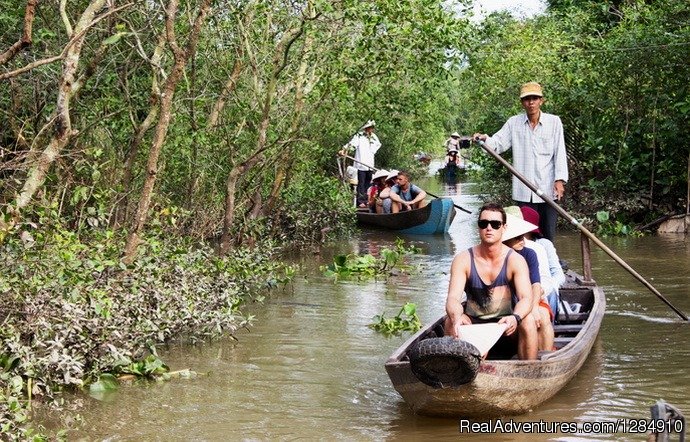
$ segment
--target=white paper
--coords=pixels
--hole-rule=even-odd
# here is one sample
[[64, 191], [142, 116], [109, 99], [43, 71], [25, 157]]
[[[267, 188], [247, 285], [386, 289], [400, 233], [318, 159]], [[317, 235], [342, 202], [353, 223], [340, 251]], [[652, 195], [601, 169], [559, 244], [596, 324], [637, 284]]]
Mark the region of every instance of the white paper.
[[507, 327], [507, 324], [489, 323], [483, 324], [463, 325], [459, 327], [460, 339], [468, 342], [474, 345], [479, 350], [481, 355], [485, 355], [493, 346], [503, 334]]

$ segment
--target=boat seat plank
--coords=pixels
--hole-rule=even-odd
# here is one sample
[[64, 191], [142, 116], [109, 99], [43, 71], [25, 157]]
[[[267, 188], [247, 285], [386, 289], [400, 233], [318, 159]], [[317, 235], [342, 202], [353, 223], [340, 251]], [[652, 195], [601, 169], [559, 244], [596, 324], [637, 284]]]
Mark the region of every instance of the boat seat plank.
[[575, 337], [558, 337], [554, 338], [554, 343], [555, 347], [560, 348], [564, 347], [566, 345], [571, 342], [574, 338]]
[[583, 325], [584, 324], [557, 324], [555, 325], [554, 326], [554, 332], [555, 334], [564, 333], [577, 333], [582, 329]]

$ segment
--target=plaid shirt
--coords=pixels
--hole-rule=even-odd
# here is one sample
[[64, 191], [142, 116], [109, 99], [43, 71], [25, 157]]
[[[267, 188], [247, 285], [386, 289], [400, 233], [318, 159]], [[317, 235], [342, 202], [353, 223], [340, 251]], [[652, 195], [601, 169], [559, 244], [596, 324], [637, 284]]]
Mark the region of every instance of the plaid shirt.
[[[563, 128], [560, 118], [555, 115], [541, 112], [537, 126], [532, 131], [526, 114], [521, 114], [511, 117], [496, 134], [486, 140], [486, 144], [493, 148], [498, 154], [512, 148], [513, 154], [513, 165], [527, 180], [531, 182], [547, 196], [555, 198], [553, 186], [556, 180], [568, 181], [568, 170]], [[512, 198], [516, 201], [542, 203], [542, 199], [513, 175]]]

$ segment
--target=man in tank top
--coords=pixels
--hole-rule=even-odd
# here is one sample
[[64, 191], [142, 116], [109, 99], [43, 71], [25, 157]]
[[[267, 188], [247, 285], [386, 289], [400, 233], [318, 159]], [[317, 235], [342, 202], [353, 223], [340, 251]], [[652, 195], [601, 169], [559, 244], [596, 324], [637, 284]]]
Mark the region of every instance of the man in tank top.
[[[518, 358], [523, 359], [536, 359], [538, 344], [536, 322], [531, 314], [532, 306], [532, 295], [528, 268], [524, 258], [502, 243], [502, 236], [506, 228], [506, 214], [501, 205], [489, 203], [480, 208], [478, 221], [480, 244], [458, 254], [451, 263], [451, 274], [446, 305], [447, 317], [445, 325], [445, 334], [460, 339], [459, 325], [486, 322], [495, 322], [507, 324], [505, 335], [511, 336], [517, 333]], [[462, 301], [464, 291], [467, 301]]]

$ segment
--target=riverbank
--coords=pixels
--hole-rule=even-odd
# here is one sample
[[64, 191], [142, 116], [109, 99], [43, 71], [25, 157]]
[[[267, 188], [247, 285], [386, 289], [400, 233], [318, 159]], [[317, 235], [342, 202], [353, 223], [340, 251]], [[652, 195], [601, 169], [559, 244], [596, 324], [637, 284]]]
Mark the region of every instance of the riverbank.
[[[210, 246], [177, 236], [151, 234], [140, 248], [139, 258], [132, 266], [124, 266], [119, 258], [125, 239], [109, 230], [96, 231], [85, 237], [64, 229], [55, 229], [8, 239], [1, 245], [0, 270], [0, 401], [0, 434], [11, 439], [22, 440], [42, 434], [42, 429], [31, 429], [32, 402], [59, 403], [62, 391], [85, 389], [103, 379], [113, 379], [120, 374], [135, 371], [136, 364], [147, 359], [159, 372], [165, 371], [163, 362], [157, 359], [155, 347], [173, 341], [196, 342], [233, 334], [237, 329], [251, 324], [253, 316], [242, 314], [242, 306], [262, 297], [266, 290], [290, 279], [294, 269], [277, 260], [275, 244], [261, 243], [250, 249], [237, 249], [224, 257], [218, 257]], [[153, 371], [140, 370], [140, 375], [154, 375]], [[102, 388], [114, 388], [113, 383], [102, 383]]]

